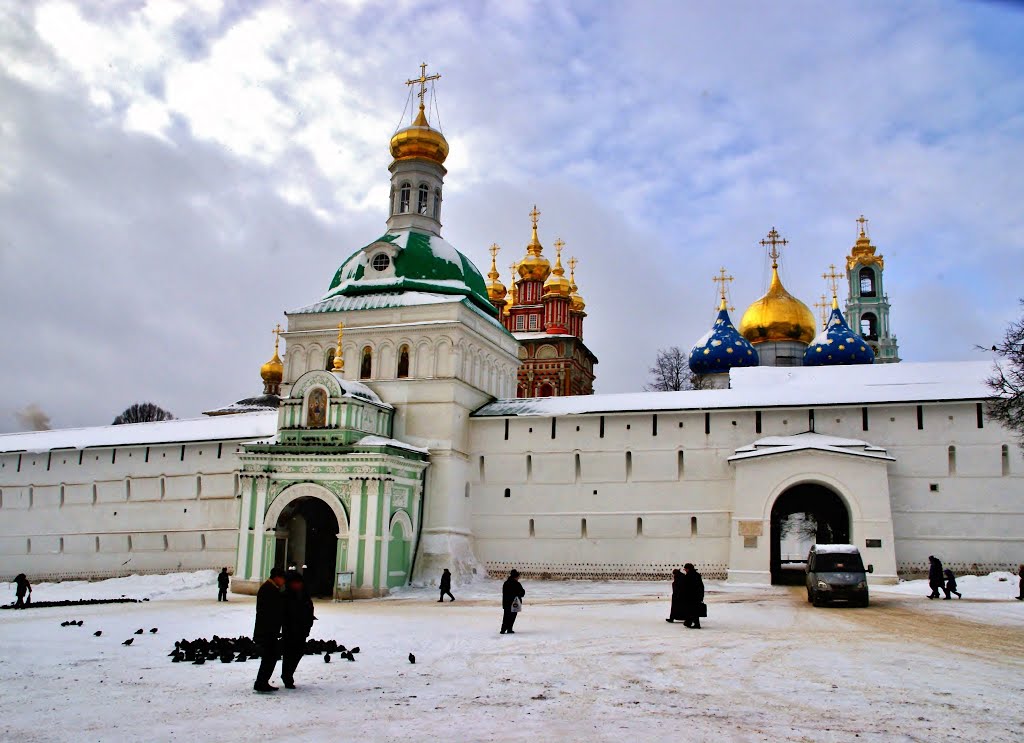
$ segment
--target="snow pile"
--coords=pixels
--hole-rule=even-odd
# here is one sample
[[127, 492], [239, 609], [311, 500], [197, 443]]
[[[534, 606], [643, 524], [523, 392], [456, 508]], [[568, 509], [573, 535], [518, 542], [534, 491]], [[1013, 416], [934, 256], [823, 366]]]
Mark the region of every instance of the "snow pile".
[[[136, 599], [192, 599], [203, 596], [215, 595], [217, 583], [217, 571], [207, 570], [154, 575], [133, 575], [93, 582], [80, 580], [33, 584], [32, 599], [39, 601], [60, 601], [65, 600], [131, 598]], [[15, 589], [14, 583], [0, 584], [3, 595], [13, 597]]]
[[[998, 571], [984, 576], [966, 575], [957, 577], [956, 581], [959, 590], [965, 597], [991, 599], [1007, 599], [1018, 595], [1018, 576], [1006, 571]], [[931, 591], [927, 578], [918, 580], [902, 581], [894, 586], [889, 586], [884, 589], [888, 592], [911, 596], [927, 594]]]

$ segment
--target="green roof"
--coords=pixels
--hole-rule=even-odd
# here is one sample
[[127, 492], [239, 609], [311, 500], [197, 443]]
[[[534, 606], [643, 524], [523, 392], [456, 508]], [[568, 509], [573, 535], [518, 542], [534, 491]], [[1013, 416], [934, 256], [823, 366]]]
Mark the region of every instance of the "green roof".
[[[338, 269], [324, 298], [400, 292], [422, 292], [464, 296], [490, 316], [496, 316], [497, 312], [489, 300], [484, 279], [477, 267], [464, 255], [440, 237], [424, 232], [410, 229], [389, 232], [351, 255]], [[389, 243], [399, 249], [394, 260], [394, 276], [380, 279], [367, 278], [364, 258], [367, 248], [381, 242]]]

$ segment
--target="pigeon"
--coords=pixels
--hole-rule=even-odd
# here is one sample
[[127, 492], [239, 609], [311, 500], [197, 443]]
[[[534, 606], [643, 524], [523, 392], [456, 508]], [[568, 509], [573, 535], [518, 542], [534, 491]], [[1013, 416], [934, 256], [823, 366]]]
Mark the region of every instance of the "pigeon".
[[67, 627], [72, 622], [65, 621], [61, 623], [61, 627]]
[[241, 663], [245, 663], [248, 659], [244, 654], [240, 654], [236, 660], [234, 661], [237, 663], [243, 662]]
[[204, 656], [200, 656], [192, 663], [195, 665], [201, 665], [205, 664], [206, 660]]
[[136, 635], [140, 635], [144, 633], [144, 630], [141, 628], [134, 633]]
[[352, 651], [349, 651], [345, 656], [347, 660], [352, 661], [356, 660], [355, 659]]
[[233, 662], [234, 658], [233, 654], [225, 653], [220, 659], [222, 663], [229, 663]]
[[97, 630], [97, 631], [93, 633], [95, 637], [99, 637], [102, 635], [102, 631], [101, 630]]
[[358, 654], [360, 651], [360, 647], [356, 647], [352, 648], [349, 652], [351, 653], [349, 654]]
[[133, 642], [134, 638], [130, 638], [128, 639], [122, 643], [125, 646], [130, 646]]
[[156, 634], [158, 632], [158, 628], [154, 628], [156, 627], [150, 629], [150, 633], [152, 634]]
[[183, 657], [181, 654], [176, 652], [175, 654], [174, 652], [172, 659], [172, 663], [178, 663], [182, 661]]
[[84, 623], [84, 621], [82, 620], [78, 620], [77, 622], [77, 626], [81, 627]]
[[325, 663], [330, 663], [331, 661], [331, 655], [326, 653], [323, 657]]
[[414, 654], [409, 652], [408, 659], [411, 664], [415, 664], [416, 663], [416, 659]]

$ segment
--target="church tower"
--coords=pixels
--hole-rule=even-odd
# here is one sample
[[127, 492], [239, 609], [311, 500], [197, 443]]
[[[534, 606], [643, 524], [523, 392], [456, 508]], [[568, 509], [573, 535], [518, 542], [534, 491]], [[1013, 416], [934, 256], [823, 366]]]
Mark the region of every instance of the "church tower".
[[883, 284], [884, 258], [871, 243], [865, 227], [868, 220], [862, 214], [857, 221], [859, 225], [858, 237], [846, 261], [849, 292], [846, 308], [846, 316], [849, 322], [869, 344], [875, 355], [875, 363], [896, 363], [900, 361], [897, 339], [892, 333], [889, 314], [890, 306]]

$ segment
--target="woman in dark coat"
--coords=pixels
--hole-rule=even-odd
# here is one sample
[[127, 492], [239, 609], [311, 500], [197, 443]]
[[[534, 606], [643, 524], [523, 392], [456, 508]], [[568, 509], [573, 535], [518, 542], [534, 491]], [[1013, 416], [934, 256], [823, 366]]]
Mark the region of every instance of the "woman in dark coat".
[[944, 586], [944, 580], [943, 569], [940, 559], [930, 555], [928, 559], [930, 564], [928, 577], [930, 587], [932, 591], [927, 597], [931, 599], [939, 598], [939, 592]]
[[677, 620], [681, 620], [685, 619], [683, 608], [683, 585], [684, 577], [682, 572], [678, 569], [673, 569], [672, 574], [672, 596], [670, 608], [670, 614], [666, 621], [672, 623]]
[[455, 599], [451, 592], [451, 574], [449, 569], [445, 568], [440, 579], [440, 597], [438, 601], [439, 603], [444, 601], [445, 595], [448, 595], [453, 602]]
[[[15, 579], [16, 589], [16, 603], [14, 608], [24, 608], [26, 604], [31, 602], [31, 596], [32, 590], [31, 585], [24, 573], [17, 575]], [[28, 600], [26, 603], [26, 591], [28, 595]]]
[[292, 570], [286, 576], [286, 591], [284, 597], [284, 612], [282, 638], [282, 668], [281, 677], [286, 688], [294, 689], [294, 673], [304, 653], [307, 638], [310, 632], [315, 618], [313, 603], [305, 587], [303, 575]]
[[519, 581], [519, 574], [517, 570], [511, 570], [509, 578], [504, 582], [502, 590], [503, 618], [501, 630], [500, 634], [514, 634], [513, 627], [518, 613], [513, 611], [513, 603], [517, 598], [521, 601], [525, 594], [525, 590], [521, 585]]
[[704, 598], [704, 584], [701, 576], [692, 563], [686, 563], [683, 569], [682, 594], [681, 605], [685, 627], [700, 629], [700, 616]]

